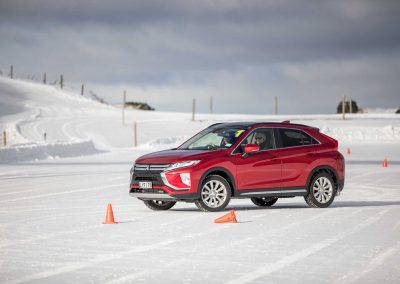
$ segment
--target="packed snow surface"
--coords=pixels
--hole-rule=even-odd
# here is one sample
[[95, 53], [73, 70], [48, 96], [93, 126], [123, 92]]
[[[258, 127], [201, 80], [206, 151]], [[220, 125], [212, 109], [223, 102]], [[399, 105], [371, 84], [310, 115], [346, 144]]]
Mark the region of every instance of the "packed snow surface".
[[[339, 115], [287, 116], [233, 115], [199, 114], [193, 122], [190, 113], [169, 113], [126, 110], [125, 125], [122, 124], [122, 110], [98, 103], [69, 91], [63, 91], [52, 87], [0, 77], [0, 129], [7, 132], [8, 144], [0, 148], [0, 283], [400, 283], [400, 151], [400, 116], [393, 114], [375, 114], [349, 115], [345, 121]], [[213, 220], [228, 212], [210, 213], [200, 212], [192, 203], [179, 203], [170, 210], [162, 212], [151, 211], [139, 200], [129, 197], [129, 170], [134, 160], [141, 155], [158, 149], [171, 148], [210, 124], [222, 121], [280, 121], [286, 119], [318, 127], [321, 131], [338, 139], [341, 151], [346, 157], [346, 179], [344, 191], [328, 209], [314, 209], [307, 207], [302, 197], [281, 199], [271, 208], [256, 207], [250, 200], [232, 200], [226, 210], [234, 209], [238, 220], [236, 224], [215, 224]], [[112, 203], [117, 225], [103, 225], [108, 202]], [[138, 147], [133, 147], [133, 122], [137, 121]], [[381, 164], [387, 156], [389, 167], [383, 168]], [[346, 154], [348, 147], [352, 154]]]

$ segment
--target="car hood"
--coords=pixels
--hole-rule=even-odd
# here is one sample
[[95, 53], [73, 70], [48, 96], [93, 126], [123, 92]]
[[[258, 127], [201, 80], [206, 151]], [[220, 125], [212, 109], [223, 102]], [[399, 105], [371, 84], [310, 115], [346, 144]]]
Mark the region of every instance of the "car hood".
[[136, 163], [143, 164], [169, 164], [183, 161], [194, 160], [200, 160], [208, 157], [209, 156], [214, 155], [218, 152], [225, 151], [223, 150], [206, 151], [202, 150], [166, 150], [152, 153], [139, 157], [136, 161]]

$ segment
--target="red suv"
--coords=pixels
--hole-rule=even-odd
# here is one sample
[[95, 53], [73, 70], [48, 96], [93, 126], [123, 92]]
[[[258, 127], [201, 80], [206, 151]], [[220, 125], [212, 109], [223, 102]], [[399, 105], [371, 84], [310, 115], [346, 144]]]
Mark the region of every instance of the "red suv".
[[344, 187], [345, 169], [344, 157], [338, 151], [338, 141], [319, 132], [318, 128], [295, 124], [286, 121], [281, 123], [266, 122], [236, 123], [219, 123], [211, 125], [188, 140], [177, 148], [148, 154], [138, 158], [131, 170], [130, 196], [139, 198], [152, 210], [167, 210], [174, 206], [177, 201], [194, 202], [198, 208], [204, 211], [220, 211], [227, 206], [231, 198], [250, 198], [255, 205], [266, 207], [271, 206], [280, 198], [302, 196], [310, 207], [328, 207]]

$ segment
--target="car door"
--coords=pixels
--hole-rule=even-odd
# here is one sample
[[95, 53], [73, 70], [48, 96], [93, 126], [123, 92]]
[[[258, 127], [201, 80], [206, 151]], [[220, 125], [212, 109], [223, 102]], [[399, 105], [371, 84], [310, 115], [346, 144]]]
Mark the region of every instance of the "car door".
[[[277, 188], [281, 187], [281, 161], [278, 155], [279, 150], [276, 150], [276, 144], [274, 132], [272, 128], [257, 128], [248, 135], [239, 146], [239, 150], [235, 154], [236, 156], [235, 161], [236, 167], [237, 187], [237, 191], [248, 190]], [[243, 149], [245, 144], [256, 144], [256, 139], [258, 135], [264, 135], [266, 139], [263, 148], [256, 152], [243, 155]]]
[[315, 158], [313, 154], [315, 146], [320, 143], [303, 131], [298, 129], [284, 128], [278, 128], [275, 132], [278, 142], [278, 147], [280, 147], [280, 158], [282, 162], [282, 168], [281, 172], [282, 182], [282, 187], [286, 188], [299, 187], [305, 187], [309, 172], [308, 170], [309, 166], [314, 162]]

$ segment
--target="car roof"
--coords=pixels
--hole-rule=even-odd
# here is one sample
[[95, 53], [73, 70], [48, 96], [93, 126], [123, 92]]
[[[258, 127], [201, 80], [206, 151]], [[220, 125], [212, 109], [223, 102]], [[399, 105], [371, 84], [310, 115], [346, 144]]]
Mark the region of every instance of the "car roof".
[[209, 126], [210, 127], [243, 127], [247, 128], [250, 127], [267, 125], [282, 126], [296, 126], [300, 127], [313, 128], [313, 127], [302, 124], [300, 124], [290, 123], [289, 121], [286, 121], [282, 122], [226, 122], [216, 123]]

